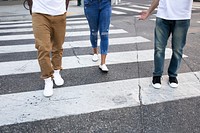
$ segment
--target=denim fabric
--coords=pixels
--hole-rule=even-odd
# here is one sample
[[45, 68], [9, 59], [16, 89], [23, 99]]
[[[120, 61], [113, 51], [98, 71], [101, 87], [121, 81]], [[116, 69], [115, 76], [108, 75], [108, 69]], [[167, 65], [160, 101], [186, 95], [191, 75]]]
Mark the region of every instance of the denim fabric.
[[111, 14], [111, 1], [109, 0], [84, 0], [84, 9], [85, 15], [88, 21], [90, 29], [90, 40], [93, 48], [97, 48], [98, 38], [98, 31], [100, 35], [100, 44], [101, 54], [107, 54], [108, 50], [108, 46], [109, 42], [108, 38], [109, 36], [109, 29]]
[[186, 43], [186, 38], [188, 29], [190, 24], [190, 20], [189, 19], [185, 20], [168, 20], [162, 19], [157, 17], [156, 20], [155, 34], [154, 55], [154, 69], [153, 76], [161, 76], [163, 72], [165, 55], [165, 50], [170, 34], [172, 38], [171, 40], [172, 54], [172, 55], [168, 69], [168, 75], [171, 77], [176, 77], [177, 75], [177, 70], [179, 69], [182, 57], [183, 51], [183, 49]]

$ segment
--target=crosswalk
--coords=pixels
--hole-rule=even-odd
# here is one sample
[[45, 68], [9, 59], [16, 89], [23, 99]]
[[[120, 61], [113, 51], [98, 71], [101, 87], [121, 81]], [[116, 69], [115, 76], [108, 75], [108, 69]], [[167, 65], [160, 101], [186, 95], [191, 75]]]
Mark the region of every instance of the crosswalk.
[[[170, 88], [167, 84], [167, 75], [162, 78], [163, 85], [162, 89], [158, 90], [153, 89], [151, 85], [151, 77], [141, 77], [137, 74], [138, 68], [138, 64], [148, 62], [153, 62], [153, 49], [137, 50], [124, 50], [122, 49], [109, 52], [107, 59], [107, 64], [110, 69], [110, 71], [106, 74], [101, 73], [98, 67], [99, 62], [92, 62], [92, 56], [90, 52], [91, 48], [89, 40], [89, 31], [86, 19], [84, 18], [74, 18], [67, 19], [66, 38], [63, 48], [69, 54], [64, 54], [63, 59], [63, 70], [62, 75], [65, 81], [64, 86], [57, 88], [55, 86], [54, 95], [50, 98], [46, 98], [42, 95], [43, 81], [39, 79], [40, 69], [36, 57], [36, 50], [34, 46], [34, 39], [31, 27], [31, 21], [0, 22], [0, 69], [1, 67], [0, 76], [0, 126], [28, 122], [34, 122], [40, 120], [46, 120], [61, 117], [89, 113], [104, 110], [117, 109], [127, 107], [139, 106], [141, 103], [145, 105], [198, 96], [200, 95], [200, 84], [198, 80], [200, 77], [200, 72], [191, 73], [193, 72], [183, 73], [179, 75], [180, 87], [177, 89]], [[109, 46], [113, 48], [118, 46], [129, 47], [136, 47], [135, 46], [143, 43], [147, 44], [152, 43], [152, 41], [142, 36], [133, 36], [123, 29], [118, 28], [111, 24]], [[170, 59], [171, 55], [171, 48], [166, 48], [166, 59]], [[7, 56], [12, 56], [13, 60], [8, 60]], [[83, 53], [78, 53], [79, 49], [83, 50]], [[18, 58], [21, 54], [25, 56], [22, 58]], [[183, 58], [187, 58], [188, 56], [184, 54]], [[33, 58], [29, 56], [35, 56]], [[187, 84], [189, 82], [192, 84]]]
[[123, 2], [121, 2], [121, 3], [115, 6], [113, 6], [112, 10], [112, 14], [117, 15], [132, 14], [136, 15], [141, 12], [143, 11], [141, 10], [146, 10], [148, 9], [150, 5], [144, 4], [146, 5], [139, 5], [131, 3]]
[[[147, 10], [149, 8], [150, 4], [139, 4], [132, 2], [133, 3], [127, 2], [123, 2], [123, 1], [117, 5], [113, 6], [112, 10], [112, 14], [116, 15], [120, 15], [131, 14], [136, 15], [144, 10]], [[200, 10], [200, 6], [198, 5], [193, 5], [192, 10], [193, 11]], [[155, 10], [157, 10], [156, 8]]]

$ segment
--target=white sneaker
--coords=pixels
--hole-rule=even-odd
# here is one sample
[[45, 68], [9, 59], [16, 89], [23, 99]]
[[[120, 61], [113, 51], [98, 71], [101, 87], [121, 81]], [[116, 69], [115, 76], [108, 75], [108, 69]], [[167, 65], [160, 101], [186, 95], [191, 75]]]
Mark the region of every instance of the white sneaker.
[[92, 58], [92, 61], [96, 62], [97, 60], [98, 62], [99, 57], [98, 59], [98, 54], [94, 54]]
[[45, 83], [45, 85], [44, 89], [43, 94], [45, 97], [49, 97], [53, 95], [53, 82], [51, 77], [50, 77], [46, 79], [44, 79]]
[[105, 64], [101, 65], [100, 63], [99, 68], [104, 72], [108, 72], [109, 71], [106, 65]]
[[60, 70], [54, 70], [53, 78], [54, 77], [53, 79], [56, 85], [59, 86], [63, 85], [64, 83], [64, 81], [60, 74]]

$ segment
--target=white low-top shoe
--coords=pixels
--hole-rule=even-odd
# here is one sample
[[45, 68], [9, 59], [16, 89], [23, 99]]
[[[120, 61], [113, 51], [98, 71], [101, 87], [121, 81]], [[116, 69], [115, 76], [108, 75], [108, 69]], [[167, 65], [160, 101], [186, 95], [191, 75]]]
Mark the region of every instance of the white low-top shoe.
[[45, 97], [49, 97], [53, 95], [53, 82], [51, 77], [50, 77], [46, 79], [44, 79], [45, 83], [45, 85], [44, 89], [43, 94]]
[[96, 62], [97, 60], [98, 62], [99, 57], [98, 59], [98, 54], [94, 54], [92, 58], [92, 61]]
[[62, 86], [64, 83], [64, 81], [60, 74], [60, 70], [54, 70], [53, 79], [56, 85], [58, 86]]
[[108, 72], [109, 71], [106, 65], [104, 63], [103, 65], [99, 65], [99, 68], [104, 72]]

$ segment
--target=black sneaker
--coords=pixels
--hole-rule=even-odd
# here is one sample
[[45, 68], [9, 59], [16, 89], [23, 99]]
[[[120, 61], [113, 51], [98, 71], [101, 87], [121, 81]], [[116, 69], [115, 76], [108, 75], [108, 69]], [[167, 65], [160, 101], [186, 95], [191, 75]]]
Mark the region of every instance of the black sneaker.
[[169, 83], [170, 87], [175, 88], [179, 87], [178, 86], [178, 81], [176, 77], [169, 77]]
[[152, 85], [154, 88], [159, 89], [161, 88], [161, 76], [153, 76]]

